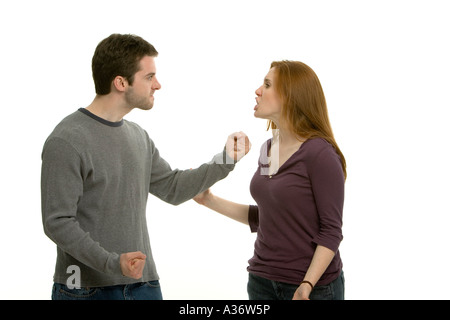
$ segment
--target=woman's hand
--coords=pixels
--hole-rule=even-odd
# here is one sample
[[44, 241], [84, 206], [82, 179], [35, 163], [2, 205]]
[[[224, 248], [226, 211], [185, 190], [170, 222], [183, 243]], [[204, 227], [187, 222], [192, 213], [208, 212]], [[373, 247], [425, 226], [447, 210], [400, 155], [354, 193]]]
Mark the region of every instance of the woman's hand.
[[221, 214], [237, 221], [248, 225], [248, 217], [249, 205], [245, 205], [232, 202], [221, 198], [211, 193], [210, 189], [208, 189], [194, 197], [193, 200], [200, 204]]
[[306, 283], [304, 283], [300, 285], [295, 292], [293, 297], [292, 300], [310, 300], [309, 298], [310, 292], [311, 294], [312, 289], [310, 285]]
[[193, 200], [202, 205], [206, 205], [206, 203], [212, 196], [212, 194], [209, 188], [208, 189], [194, 197]]

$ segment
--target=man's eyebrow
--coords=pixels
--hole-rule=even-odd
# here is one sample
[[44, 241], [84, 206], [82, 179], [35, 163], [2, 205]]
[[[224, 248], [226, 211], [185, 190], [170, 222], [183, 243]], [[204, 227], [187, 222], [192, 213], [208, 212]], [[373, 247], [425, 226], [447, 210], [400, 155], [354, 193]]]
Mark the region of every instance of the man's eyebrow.
[[151, 72], [147, 74], [146, 73], [145, 77], [152, 76], [153, 76], [157, 73], [153, 72]]

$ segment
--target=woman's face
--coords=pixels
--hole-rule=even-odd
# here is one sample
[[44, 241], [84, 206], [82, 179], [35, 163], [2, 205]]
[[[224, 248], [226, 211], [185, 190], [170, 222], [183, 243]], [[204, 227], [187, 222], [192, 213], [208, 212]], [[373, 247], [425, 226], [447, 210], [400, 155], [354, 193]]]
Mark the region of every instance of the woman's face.
[[256, 95], [256, 103], [254, 115], [255, 117], [264, 119], [271, 120], [277, 124], [279, 121], [281, 115], [282, 103], [281, 99], [276, 91], [274, 86], [275, 74], [275, 68], [271, 68], [264, 80], [264, 84], [255, 91]]

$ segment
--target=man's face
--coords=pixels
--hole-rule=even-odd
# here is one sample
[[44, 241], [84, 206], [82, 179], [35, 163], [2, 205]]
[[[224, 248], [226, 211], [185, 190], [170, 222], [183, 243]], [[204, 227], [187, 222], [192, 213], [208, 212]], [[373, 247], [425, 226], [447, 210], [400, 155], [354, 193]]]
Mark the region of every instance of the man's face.
[[141, 59], [140, 64], [140, 68], [138, 72], [134, 75], [134, 79], [133, 84], [129, 86], [127, 91], [125, 93], [125, 98], [127, 102], [131, 108], [136, 108], [144, 110], [149, 110], [153, 107], [154, 101], [154, 92], [160, 89], [161, 85], [156, 78], [156, 70], [154, 57], [146, 56]]

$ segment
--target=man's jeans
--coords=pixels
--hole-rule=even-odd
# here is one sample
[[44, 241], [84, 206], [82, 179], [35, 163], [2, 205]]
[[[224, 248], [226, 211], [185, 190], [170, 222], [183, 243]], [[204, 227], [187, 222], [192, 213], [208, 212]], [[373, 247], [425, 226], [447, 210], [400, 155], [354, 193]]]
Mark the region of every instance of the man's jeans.
[[65, 285], [57, 283], [54, 283], [52, 293], [52, 300], [162, 300], [162, 294], [159, 282], [157, 279], [156, 281], [142, 282], [132, 284], [101, 287], [84, 288], [76, 289], [70, 289]]
[[[250, 300], [291, 300], [299, 285], [290, 284], [266, 279], [255, 275], [249, 272], [249, 277], [247, 289]], [[340, 276], [329, 284], [321, 286], [315, 286], [309, 297], [312, 300], [344, 300], [344, 281], [345, 283], [343, 272], [341, 272]]]

